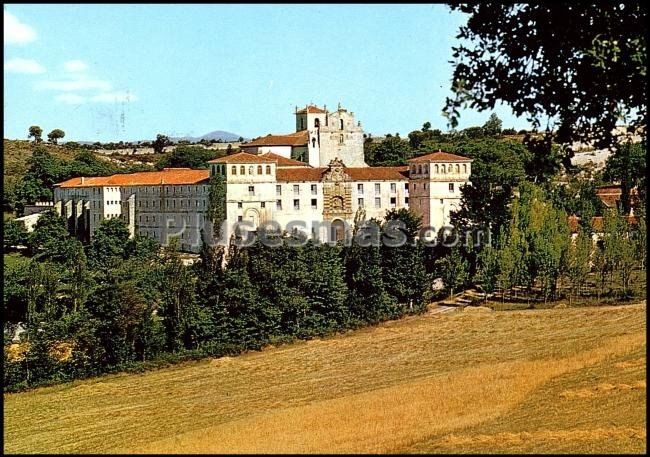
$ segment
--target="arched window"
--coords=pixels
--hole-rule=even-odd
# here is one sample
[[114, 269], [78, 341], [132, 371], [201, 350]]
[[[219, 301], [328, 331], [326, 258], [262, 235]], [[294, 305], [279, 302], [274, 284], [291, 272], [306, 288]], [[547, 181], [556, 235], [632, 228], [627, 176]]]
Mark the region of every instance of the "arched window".
[[441, 173], [444, 174], [446, 173], [445, 169], [445, 165], [443, 164], [441, 167]]
[[437, 163], [435, 166], [435, 172], [436, 174], [439, 173], [439, 166]]
[[237, 167], [233, 165], [231, 168], [231, 173], [232, 175], [236, 175], [237, 173]]
[[463, 166], [463, 172], [466, 173], [467, 173], [467, 166], [465, 163]]
[[321, 127], [320, 126], [320, 122], [319, 118], [316, 118], [314, 122], [314, 126], [317, 128]]
[[254, 174], [254, 168], [253, 166], [249, 166], [249, 174], [252, 175]]
[[459, 164], [456, 164], [456, 173], [460, 173], [460, 168]]
[[271, 174], [271, 167], [272, 166], [268, 165], [266, 167], [266, 174], [269, 175]]
[[344, 123], [343, 119], [340, 119], [340, 130], [343, 130], [344, 128]]
[[424, 173], [427, 174], [428, 172], [428, 165], [425, 164], [424, 167]]
[[415, 174], [416, 172], [416, 167], [417, 166], [413, 165], [411, 167], [411, 173]]
[[418, 174], [422, 174], [422, 166], [420, 165], [418, 165]]
[[240, 168], [240, 173], [241, 175], [245, 175], [245, 166], [241, 165]]
[[300, 129], [303, 130], [304, 128], [304, 118], [301, 117], [300, 120]]
[[257, 169], [257, 173], [258, 175], [262, 175], [263, 173], [263, 167], [260, 165], [258, 165]]
[[312, 138], [312, 147], [315, 148], [316, 144], [316, 138]]

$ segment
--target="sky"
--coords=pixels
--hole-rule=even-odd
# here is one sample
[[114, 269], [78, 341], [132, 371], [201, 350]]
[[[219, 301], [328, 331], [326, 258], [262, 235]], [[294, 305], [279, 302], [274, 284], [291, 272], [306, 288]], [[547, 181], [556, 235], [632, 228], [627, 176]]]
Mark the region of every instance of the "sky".
[[[404, 137], [427, 121], [444, 132], [449, 128], [442, 112], [446, 96], [450, 96], [452, 46], [456, 45], [458, 28], [466, 22], [466, 16], [440, 4], [382, 5], [145, 5], [47, 5], [4, 4], [4, 138], [26, 139], [29, 126], [40, 125], [46, 133], [57, 127], [65, 131], [65, 141], [129, 141], [154, 139], [158, 132], [172, 136], [199, 136], [214, 130], [225, 130], [249, 138], [272, 133], [288, 133], [295, 130], [294, 109], [312, 103], [335, 110], [339, 103], [357, 116], [365, 131], [375, 136], [399, 133]], [[508, 107], [500, 106], [494, 110], [503, 121], [503, 127], [530, 128], [525, 118], [516, 118]], [[459, 128], [484, 124], [491, 112], [462, 111]]]

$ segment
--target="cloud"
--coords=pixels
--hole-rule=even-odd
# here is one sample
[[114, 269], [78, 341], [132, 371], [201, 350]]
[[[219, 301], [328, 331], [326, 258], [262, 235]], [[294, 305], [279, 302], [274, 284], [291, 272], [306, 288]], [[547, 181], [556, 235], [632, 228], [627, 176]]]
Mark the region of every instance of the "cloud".
[[67, 61], [63, 64], [66, 71], [71, 72], [84, 72], [88, 67], [88, 65], [84, 62], [80, 60], [69, 60], [71, 61]]
[[46, 81], [39, 82], [36, 86], [37, 89], [42, 90], [52, 90], [64, 92], [67, 92], [83, 90], [89, 90], [110, 91], [112, 88], [112, 84], [108, 81], [96, 79], [76, 79], [72, 80]]
[[18, 58], [14, 58], [9, 60], [4, 63], [4, 70], [8, 72], [14, 73], [29, 74], [36, 74], [43, 73], [47, 70], [43, 66], [34, 60], [30, 59]]
[[73, 104], [73, 105], [85, 103], [87, 101], [86, 97], [81, 96], [76, 94], [71, 94], [65, 93], [56, 96], [54, 100], [67, 104]]
[[94, 96], [89, 99], [94, 102], [104, 103], [108, 103], [129, 102], [137, 100], [137, 97], [129, 92], [116, 91], [112, 92], [101, 93]]
[[23, 23], [12, 14], [5, 10], [4, 13], [4, 44], [23, 44], [35, 41], [37, 37], [36, 31], [31, 27]]

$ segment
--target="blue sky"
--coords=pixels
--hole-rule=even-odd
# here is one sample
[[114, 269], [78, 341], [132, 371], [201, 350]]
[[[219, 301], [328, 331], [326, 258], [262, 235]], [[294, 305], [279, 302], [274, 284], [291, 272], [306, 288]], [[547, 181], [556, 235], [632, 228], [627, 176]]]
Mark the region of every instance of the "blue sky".
[[[224, 130], [250, 137], [273, 133], [286, 133], [294, 130], [294, 108], [311, 102], [333, 108], [339, 103], [356, 114], [366, 131], [375, 135], [398, 132], [404, 136], [429, 120], [434, 128], [447, 129], [446, 120], [441, 113], [445, 98], [450, 94], [451, 52], [459, 26], [465, 23], [465, 15], [453, 13], [444, 5], [143, 5], [4, 5], [4, 138], [26, 138], [28, 126], [38, 124], [47, 132], [57, 127], [66, 131], [66, 140], [108, 141], [153, 139], [157, 133], [198, 136], [213, 130]], [[514, 117], [508, 107], [495, 109], [505, 127], [528, 128], [528, 121]], [[463, 111], [459, 128], [483, 124], [491, 112]]]

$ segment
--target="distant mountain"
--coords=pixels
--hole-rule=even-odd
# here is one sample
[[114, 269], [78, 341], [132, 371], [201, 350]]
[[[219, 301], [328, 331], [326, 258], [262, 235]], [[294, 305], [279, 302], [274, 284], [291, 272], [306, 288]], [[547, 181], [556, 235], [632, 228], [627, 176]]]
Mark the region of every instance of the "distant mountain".
[[193, 137], [189, 136], [181, 137], [173, 137], [169, 138], [174, 142], [183, 141], [198, 142], [201, 140], [221, 140], [224, 142], [237, 142], [241, 135], [230, 132], [225, 131], [215, 130], [199, 137]]

